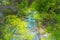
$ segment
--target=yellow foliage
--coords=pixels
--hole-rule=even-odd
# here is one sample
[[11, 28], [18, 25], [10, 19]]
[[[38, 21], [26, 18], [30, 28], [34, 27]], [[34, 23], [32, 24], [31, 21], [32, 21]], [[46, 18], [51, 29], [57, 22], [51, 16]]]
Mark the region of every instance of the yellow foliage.
[[46, 40], [46, 38], [41, 38], [41, 40]]
[[23, 22], [20, 24], [22, 27], [26, 27], [27, 22]]
[[27, 34], [23, 36], [21, 37], [28, 40], [32, 40], [33, 39], [33, 35], [29, 34]]
[[[10, 25], [13, 25], [10, 27], [11, 29], [12, 27], [16, 27], [16, 30], [19, 30], [17, 31], [17, 34], [20, 34], [23, 35], [22, 38], [27, 38], [28, 40], [32, 40], [33, 36], [29, 34], [27, 34], [28, 31], [28, 29], [26, 28], [27, 22], [22, 21], [21, 19], [14, 15], [9, 15], [6, 17], [7, 18], [6, 21], [8, 24], [7, 25], [10, 26]], [[10, 34], [7, 35], [6, 33], [5, 37], [10, 36]], [[7, 40], [9, 40], [8, 38]], [[9, 27], [8, 27], [9, 28]]]
[[26, 24], [27, 23], [21, 20], [21, 19], [14, 15], [10, 15], [6, 17], [6, 21], [10, 22], [12, 25], [21, 25], [25, 26]]

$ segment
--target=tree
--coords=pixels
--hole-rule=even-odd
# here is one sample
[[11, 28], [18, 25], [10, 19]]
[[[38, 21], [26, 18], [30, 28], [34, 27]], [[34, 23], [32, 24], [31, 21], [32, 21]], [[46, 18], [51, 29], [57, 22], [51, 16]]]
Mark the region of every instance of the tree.
[[[46, 31], [45, 32], [49, 33], [50, 34], [50, 37], [48, 38], [48, 40], [53, 40], [54, 39], [55, 40], [56, 39], [56, 40], [60, 40], [60, 36], [59, 35], [60, 35], [60, 25], [59, 25], [60, 24], [60, 0], [3, 0], [1, 2], [2, 5], [0, 6], [1, 11], [3, 12], [1, 14], [3, 13], [4, 14], [4, 18], [2, 19], [0, 18], [3, 21], [1, 24], [3, 24], [3, 25], [1, 25], [1, 28], [0, 29], [2, 30], [0, 32], [1, 32], [1, 34], [2, 34], [1, 37], [3, 37], [1, 38], [2, 40], [9, 40], [11, 35], [12, 35], [11, 39], [13, 37], [15, 37], [16, 36], [16, 38], [18, 38], [16, 35], [12, 34], [15, 33], [16, 30], [16, 34], [19, 34], [19, 35], [24, 35], [24, 36], [19, 37], [20, 39], [16, 39], [16, 40], [24, 40], [25, 38], [29, 38], [27, 40], [32, 40], [33, 36], [29, 34], [27, 34], [28, 31], [28, 29], [26, 28], [26, 25], [29, 23], [25, 22], [26, 16], [28, 17], [28, 16], [31, 17], [32, 19], [36, 20], [37, 29], [36, 27], [38, 34], [39, 34], [38, 36], [39, 36], [40, 39], [40, 36], [39, 35], [42, 35], [40, 34], [40, 28], [41, 28]], [[5, 34], [6, 33], [6, 35], [4, 35], [2, 34], [3, 33]], [[30, 12], [29, 14], [28, 12]], [[18, 32], [17, 30], [19, 30]], [[20, 2], [20, 1], [22, 1]], [[30, 1], [32, 1], [30, 2]], [[3, 20], [3, 19], [5, 19]], [[6, 20], [4, 21], [4, 20]], [[32, 25], [32, 23], [31, 24]], [[19, 32], [19, 31], [21, 31]], [[3, 15], [2, 16], [3, 16]], [[2, 35], [3, 35], [3, 36]], [[26, 36], [26, 37], [25, 37]], [[2, 39], [3, 38], [3, 39]], [[4, 39], [5, 38], [5, 39]], [[24, 38], [24, 39], [23, 39]]]
[[[21, 19], [14, 15], [9, 15], [7, 16], [6, 17], [6, 27], [5, 28], [6, 32], [5, 30], [6, 35], [5, 33], [4, 37], [6, 40], [10, 40], [12, 37], [12, 39], [16, 38], [16, 40], [20, 40], [18, 39], [22, 40], [26, 40], [25, 39], [29, 40], [33, 40], [31, 39], [33, 38], [31, 34], [27, 34], [28, 30], [27, 31], [26, 25], [27, 23], [21, 20]], [[20, 37], [20, 39], [18, 35], [22, 35]], [[18, 37], [18, 38], [17, 39], [17, 37]]]

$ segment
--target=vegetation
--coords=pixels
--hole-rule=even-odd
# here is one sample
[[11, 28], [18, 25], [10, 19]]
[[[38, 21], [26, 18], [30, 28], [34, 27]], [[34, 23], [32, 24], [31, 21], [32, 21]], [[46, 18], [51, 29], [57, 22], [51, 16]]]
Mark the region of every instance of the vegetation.
[[[46, 32], [47, 34], [48, 35], [46, 39], [49, 40], [60, 40], [60, 0], [0, 0], [0, 11], [1, 9], [0, 14], [0, 40], [33, 40], [35, 38], [35, 34], [38, 36], [39, 40], [45, 40], [45, 39], [40, 37], [39, 35], [44, 35]], [[41, 31], [41, 28], [45, 31], [41, 33], [40, 29]], [[37, 30], [35, 33], [34, 35], [34, 32], [31, 31], [36, 30]], [[28, 25], [30, 26], [27, 26]]]

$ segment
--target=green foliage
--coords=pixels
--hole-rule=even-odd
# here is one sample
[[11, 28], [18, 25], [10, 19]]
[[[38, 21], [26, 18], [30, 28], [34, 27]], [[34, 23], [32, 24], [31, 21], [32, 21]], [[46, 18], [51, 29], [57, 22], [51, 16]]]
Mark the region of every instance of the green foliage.
[[14, 14], [13, 13], [11, 10], [7, 9], [5, 10], [4, 11], [5, 15], [4, 13], [5, 16], [10, 15]]
[[[55, 8], [56, 7], [55, 3], [56, 5], [56, 0], [51, 0], [53, 1], [49, 0], [36, 0], [36, 1], [32, 3], [32, 7], [36, 9], [37, 11], [42, 12], [47, 12], [49, 10], [50, 6], [51, 8]], [[47, 2], [47, 3], [46, 4], [46, 2]]]
[[[2, 5], [4, 5], [4, 6], [11, 6], [12, 7], [12, 6], [16, 6], [17, 13], [12, 12], [15, 10], [12, 10], [13, 8], [12, 9], [11, 8], [9, 9], [9, 7], [8, 7], [8, 9], [5, 9], [3, 13], [5, 14], [5, 18], [4, 19], [5, 19], [5, 24], [4, 24], [0, 26], [0, 32], [4, 34], [1, 34], [1, 36], [2, 38], [0, 38], [0, 40], [9, 40], [12, 35], [14, 37], [16, 36], [13, 33], [15, 29], [20, 31], [17, 31], [17, 34], [23, 35], [23, 36], [21, 36], [21, 40], [23, 39], [24, 40], [27, 39], [27, 40], [32, 40], [33, 36], [29, 34], [27, 34], [28, 31], [28, 29], [26, 28], [27, 22], [24, 22], [22, 19], [23, 19], [23, 17], [27, 16], [29, 14], [30, 17], [32, 17], [33, 19], [36, 19], [37, 22], [36, 22], [37, 23], [37, 26], [42, 27], [43, 28], [44, 25], [44, 28], [47, 33], [51, 33], [49, 40], [53, 40], [54, 39], [55, 40], [56, 39], [56, 40], [60, 40], [60, 0], [35, 0], [33, 1], [30, 6], [28, 5], [28, 0], [22, 0], [22, 2], [21, 3], [15, 2], [14, 3], [17, 4], [15, 5], [11, 2], [12, 0], [10, 1], [9, 0], [4, 0], [2, 1]], [[31, 11], [30, 14], [28, 12]], [[18, 18], [18, 16], [20, 17]], [[42, 26], [39, 26], [42, 25]], [[2, 35], [5, 34], [5, 35]], [[4, 39], [4, 38], [6, 38]], [[16, 0], [15, 0], [16, 1]], [[10, 10], [11, 9], [11, 10]], [[24, 18], [25, 19], [25, 18]], [[9, 30], [10, 29], [10, 30]], [[24, 39], [23, 39], [24, 38]], [[18, 39], [17, 39], [18, 40]]]
[[[32, 35], [28, 34], [27, 33], [28, 29], [27, 31], [26, 25], [27, 23], [21, 20], [21, 19], [14, 15], [10, 15], [6, 16], [6, 26], [5, 31], [6, 29], [5, 33], [6, 33], [4, 36], [5, 39], [8, 40], [9, 40], [11, 36], [14, 36], [15, 37], [13, 33], [14, 31], [15, 30], [19, 30], [15, 33], [17, 34], [22, 35], [24, 36], [21, 36], [21, 39], [25, 39], [25, 38], [29, 40], [32, 40]], [[10, 29], [12, 30], [7, 30]]]
[[[58, 26], [55, 25], [58, 24], [59, 25], [60, 23], [60, 15], [59, 17], [60, 13], [59, 15], [60, 11], [59, 13], [60, 8], [59, 3], [60, 5], [60, 1], [58, 0], [37, 0], [33, 2], [31, 6], [31, 8], [35, 8], [35, 10], [37, 10], [40, 14], [42, 16], [40, 16], [42, 19], [43, 21], [44, 19], [43, 24], [46, 25], [45, 29], [47, 30], [44, 30], [50, 33], [55, 34], [50, 36], [55, 39], [58, 40], [60, 40], [59, 38], [60, 36], [57, 35], [60, 35], [59, 30], [58, 29], [54, 30], [56, 29], [54, 28], [59, 28], [60, 26]], [[52, 40], [51, 38], [50, 40]], [[58, 1], [59, 1], [59, 2], [58, 3]], [[54, 31], [54, 32], [53, 33], [53, 31]], [[52, 37], [52, 36], [53, 36], [54, 37]], [[57, 36], [58, 36], [58, 37], [57, 38]]]
[[25, 11], [26, 11], [27, 6], [28, 8], [28, 1], [27, 0], [23, 0], [19, 5], [18, 2], [16, 6], [18, 10], [18, 15], [22, 14], [20, 15], [22, 16], [26, 15]]
[[4, 5], [9, 5], [11, 3], [7, 0], [3, 0], [2, 3]]

